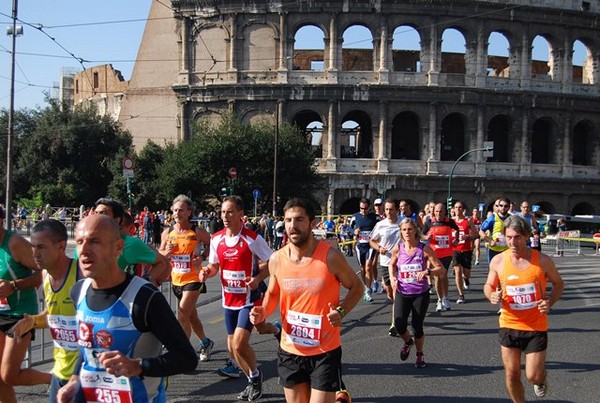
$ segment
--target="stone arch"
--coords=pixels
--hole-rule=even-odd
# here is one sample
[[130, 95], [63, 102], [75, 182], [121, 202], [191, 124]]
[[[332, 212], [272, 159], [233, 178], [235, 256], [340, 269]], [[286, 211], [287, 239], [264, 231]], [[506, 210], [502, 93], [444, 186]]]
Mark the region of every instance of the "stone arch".
[[466, 40], [464, 34], [457, 28], [451, 27], [445, 29], [442, 34], [442, 42], [441, 49], [442, 55], [441, 72], [445, 73], [466, 74], [466, 65], [465, 61], [466, 55]]
[[339, 210], [339, 214], [342, 215], [351, 215], [357, 212], [358, 212], [360, 199], [359, 197], [353, 197], [346, 199], [341, 205]]
[[495, 77], [510, 77], [510, 61], [509, 57], [511, 49], [510, 48], [510, 43], [505, 32], [499, 31], [492, 31], [488, 37], [487, 60], [487, 75]]
[[325, 45], [324, 41], [325, 35], [321, 27], [314, 24], [305, 24], [299, 27], [294, 34], [293, 41], [293, 70], [321, 71], [325, 69]]
[[573, 128], [572, 147], [572, 153], [571, 160], [573, 165], [593, 165], [596, 149], [597, 151], [597, 141], [594, 140], [594, 128], [592, 123], [586, 120], [577, 123]]
[[441, 136], [440, 159], [443, 161], [456, 161], [465, 151], [466, 121], [464, 115], [457, 113], [451, 113], [444, 118], [441, 123]]
[[546, 37], [545, 35], [536, 35], [532, 41], [531, 52], [531, 77], [537, 79], [551, 79], [553, 73], [552, 68], [551, 55], [552, 49], [550, 41]]
[[556, 164], [558, 159], [557, 134], [557, 129], [555, 123], [549, 118], [540, 118], [534, 122], [532, 127], [531, 146], [531, 163], [552, 164]]
[[259, 19], [247, 21], [242, 28], [242, 36], [243, 40], [242, 49], [242, 59], [240, 63], [242, 70], [248, 70], [252, 71], [263, 70], [273, 70], [278, 66], [277, 55], [279, 32], [275, 25], [267, 21]]
[[420, 60], [421, 54], [420, 35], [415, 27], [408, 25], [403, 25], [396, 27], [393, 33], [392, 52], [392, 71], [407, 72], [421, 72], [421, 64]]
[[227, 111], [216, 109], [204, 109], [196, 112], [193, 116], [193, 121], [198, 122], [205, 122], [209, 127], [214, 128], [218, 127], [221, 122], [224, 115]]
[[553, 214], [557, 213], [557, 209], [555, 207], [553, 203], [546, 201], [537, 201], [531, 204], [533, 205], [537, 205], [540, 207], [540, 211], [545, 214]]
[[[340, 144], [342, 145], [347, 144], [346, 152], [341, 152], [341, 157], [366, 158], [373, 158], [373, 144], [372, 121], [371, 117], [365, 112], [360, 110], [352, 110], [345, 114], [342, 120], [341, 131], [343, 135]], [[352, 136], [354, 136], [354, 147], [352, 147]]]
[[300, 110], [294, 115], [291, 121], [293, 125], [297, 126], [301, 134], [309, 141], [310, 141], [317, 158], [321, 158], [323, 153], [323, 117], [313, 110]]
[[576, 204], [572, 209], [569, 215], [594, 215], [597, 213], [596, 212], [593, 206], [589, 203], [585, 202], [583, 202]]
[[224, 54], [223, 48], [230, 37], [230, 33], [228, 29], [221, 24], [200, 24], [194, 27], [193, 38], [195, 38], [192, 57], [194, 61], [193, 70], [198, 73], [223, 72], [227, 70], [227, 61], [218, 57]]
[[493, 157], [488, 157], [487, 161], [494, 162], [510, 162], [511, 151], [509, 148], [512, 143], [510, 134], [511, 130], [512, 122], [511, 118], [507, 115], [501, 114], [493, 117], [488, 124], [487, 141], [494, 141], [494, 146]]
[[589, 84], [595, 84], [595, 69], [598, 69], [593, 63], [592, 54], [590, 48], [586, 43], [586, 40], [578, 39], [573, 42], [572, 73], [572, 79], [574, 83]]
[[270, 124], [274, 125], [275, 121], [274, 115], [270, 112], [266, 111], [262, 109], [252, 108], [248, 108], [240, 113], [240, 117], [243, 123], [247, 125], [254, 125], [259, 124], [262, 122], [267, 122]]
[[354, 24], [347, 27], [342, 34], [343, 41], [342, 46], [342, 70], [347, 71], [374, 71], [374, 55], [373, 34], [368, 26], [360, 24]]
[[420, 160], [421, 133], [419, 118], [414, 112], [408, 111], [404, 111], [395, 116], [392, 122], [391, 139], [391, 159], [395, 159]]

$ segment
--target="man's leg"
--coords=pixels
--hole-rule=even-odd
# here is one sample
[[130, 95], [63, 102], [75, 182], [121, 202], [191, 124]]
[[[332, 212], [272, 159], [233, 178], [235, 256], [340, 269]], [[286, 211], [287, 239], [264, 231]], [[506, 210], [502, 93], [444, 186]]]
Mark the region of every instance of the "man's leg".
[[238, 364], [238, 365], [244, 372], [249, 377], [253, 370], [257, 370], [255, 353], [249, 343], [251, 332], [243, 328], [237, 327], [232, 338], [232, 346], [231, 346], [234, 357]]
[[539, 385], [545, 382], [546, 376], [545, 362], [546, 358], [546, 350], [543, 351], [527, 353], [525, 356], [525, 368], [527, 380], [532, 384]]
[[[29, 368], [25, 369], [21, 369], [21, 365], [31, 340], [32, 336], [30, 332], [23, 336], [21, 342], [17, 343], [13, 338], [6, 337], [4, 333], [0, 333], [4, 339], [4, 347], [2, 355], [2, 362], [0, 365], [0, 372], [2, 381], [11, 386], [23, 385], [25, 386], [43, 384], [50, 384], [51, 380], [51, 374], [47, 372], [42, 372]], [[10, 391], [8, 396], [10, 396]]]
[[315, 389], [310, 389], [310, 403], [326, 403], [333, 402], [335, 398], [336, 392], [328, 392]]
[[464, 295], [463, 286], [463, 267], [460, 265], [456, 265], [452, 268], [454, 269], [455, 279], [455, 283], [459, 296], [459, 297]]
[[[196, 304], [197, 300], [200, 294], [200, 290], [194, 290], [192, 291], [182, 291], [182, 296], [178, 306], [178, 320], [187, 336], [190, 337], [192, 328], [192, 311], [196, 312], [197, 317]], [[204, 337], [200, 339], [201, 341]]]
[[289, 388], [284, 388], [284, 394], [287, 402], [298, 403], [308, 403], [309, 401], [312, 403], [311, 396], [311, 391], [309, 383], [301, 383], [293, 386]]
[[505, 370], [505, 381], [507, 390], [514, 403], [525, 403], [525, 394], [523, 385], [521, 381], [521, 350], [517, 348], [513, 348], [501, 346], [501, 351], [502, 359]]

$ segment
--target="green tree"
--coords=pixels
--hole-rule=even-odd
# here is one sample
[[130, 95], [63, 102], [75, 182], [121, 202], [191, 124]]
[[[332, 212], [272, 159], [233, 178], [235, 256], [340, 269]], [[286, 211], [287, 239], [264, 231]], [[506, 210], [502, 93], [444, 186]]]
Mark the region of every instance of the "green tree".
[[[179, 193], [191, 193], [193, 199], [199, 201], [201, 205], [220, 198], [221, 188], [231, 185], [228, 171], [234, 166], [237, 170], [237, 179], [234, 184], [234, 193], [242, 196], [248, 205], [246, 210], [251, 211], [252, 189], [260, 189], [263, 195], [260, 211], [271, 210], [273, 187], [273, 164], [275, 129], [272, 123], [264, 122], [253, 125], [245, 125], [234, 115], [225, 115], [217, 127], [210, 127], [207, 122], [200, 122], [195, 125], [192, 137], [189, 141], [167, 146], [165, 150], [165, 160], [157, 169], [158, 176], [157, 181], [159, 198], [169, 200]], [[285, 123], [279, 130], [278, 169], [277, 193], [282, 201], [290, 197], [311, 195], [320, 185], [320, 179], [314, 168], [314, 156], [311, 145], [297, 130]]]
[[72, 110], [54, 100], [48, 100], [49, 106], [43, 109], [36, 110], [19, 131], [14, 160], [15, 201], [20, 197], [31, 199], [41, 198], [47, 204], [76, 206], [81, 204], [90, 205], [98, 198], [106, 195], [107, 189], [120, 162], [114, 161], [117, 154], [129, 154], [131, 147], [131, 136], [119, 129], [118, 124], [109, 117], [97, 115], [95, 108], [79, 106]]

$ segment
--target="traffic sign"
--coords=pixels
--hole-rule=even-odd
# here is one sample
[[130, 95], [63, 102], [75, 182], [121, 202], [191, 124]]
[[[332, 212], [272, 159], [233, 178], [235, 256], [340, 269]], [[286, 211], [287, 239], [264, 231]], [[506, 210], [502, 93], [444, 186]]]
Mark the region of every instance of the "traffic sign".
[[254, 189], [253, 192], [253, 196], [255, 200], [260, 199], [262, 195], [260, 189]]
[[126, 170], [132, 170], [134, 167], [134, 163], [133, 159], [129, 157], [125, 157], [123, 160], [122, 165], [123, 169]]
[[126, 178], [133, 178], [134, 176], [134, 170], [132, 169], [123, 169], [123, 177]]
[[237, 169], [235, 167], [231, 167], [229, 170], [229, 175], [231, 179], [237, 179]]

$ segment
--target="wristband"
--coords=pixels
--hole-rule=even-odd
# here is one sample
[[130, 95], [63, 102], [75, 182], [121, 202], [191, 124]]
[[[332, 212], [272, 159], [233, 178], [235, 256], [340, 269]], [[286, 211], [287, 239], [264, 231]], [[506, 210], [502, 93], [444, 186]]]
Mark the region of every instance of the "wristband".
[[344, 318], [346, 314], [346, 313], [343, 307], [341, 306], [339, 306], [334, 309], [340, 314], [341, 318]]
[[431, 269], [430, 268], [426, 268], [427, 274], [427, 275], [431, 275]]
[[45, 319], [43, 315], [33, 315], [34, 321], [34, 328], [37, 329], [42, 329], [46, 327], [46, 323]]
[[13, 280], [10, 282], [12, 287], [15, 292], [20, 290], [19, 286], [17, 285], [16, 280]]

